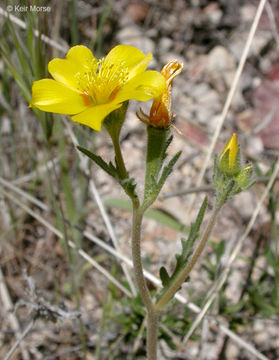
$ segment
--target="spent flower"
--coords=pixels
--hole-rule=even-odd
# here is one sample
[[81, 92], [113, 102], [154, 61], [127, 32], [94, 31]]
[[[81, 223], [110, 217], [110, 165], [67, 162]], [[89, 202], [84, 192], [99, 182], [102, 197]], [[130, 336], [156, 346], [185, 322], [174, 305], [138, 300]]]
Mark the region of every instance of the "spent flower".
[[90, 49], [82, 45], [78, 45], [71, 48], [67, 53], [65, 59], [60, 59], [56, 58], [50, 61], [48, 65], [48, 70], [54, 79], [43, 79], [34, 82], [32, 88], [32, 100], [30, 106], [35, 107], [43, 111], [71, 115], [72, 120], [88, 126], [96, 130], [100, 130], [104, 119], [108, 114], [122, 106], [122, 103], [130, 99], [146, 101], [159, 96], [165, 88], [166, 81], [163, 75], [156, 71], [144, 71], [152, 58], [151, 52], [146, 55], [136, 48], [131, 46], [119, 45], [113, 48], [106, 57], [99, 60], [95, 58]]
[[175, 77], [180, 74], [184, 65], [174, 60], [171, 61], [162, 68], [161, 73], [166, 80], [166, 84], [164, 89], [159, 98], [154, 98], [150, 111], [149, 115], [145, 114], [140, 108], [140, 114], [137, 113], [137, 117], [142, 121], [148, 125], [155, 127], [161, 127], [165, 128], [169, 126], [171, 122], [172, 118], [171, 102], [172, 82]]

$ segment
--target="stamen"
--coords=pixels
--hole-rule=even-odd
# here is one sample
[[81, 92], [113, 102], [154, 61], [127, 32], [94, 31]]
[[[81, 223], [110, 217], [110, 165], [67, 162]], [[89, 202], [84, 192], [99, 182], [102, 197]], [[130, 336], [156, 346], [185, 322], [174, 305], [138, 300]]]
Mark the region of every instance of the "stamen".
[[90, 98], [92, 105], [101, 104], [106, 103], [114, 99], [119, 89], [127, 82], [128, 78], [128, 68], [121, 62], [109, 63], [105, 61], [105, 58], [103, 58], [98, 61], [96, 59], [91, 65], [86, 72], [77, 74], [77, 83], [80, 90], [85, 96]]

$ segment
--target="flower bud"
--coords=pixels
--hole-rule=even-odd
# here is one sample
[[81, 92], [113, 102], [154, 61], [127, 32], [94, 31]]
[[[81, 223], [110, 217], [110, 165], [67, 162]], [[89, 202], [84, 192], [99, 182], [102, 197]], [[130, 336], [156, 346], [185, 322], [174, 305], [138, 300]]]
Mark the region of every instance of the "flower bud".
[[238, 147], [236, 134], [233, 134], [231, 138], [226, 145], [222, 153], [219, 158], [218, 163], [219, 170], [226, 175], [232, 176], [237, 174], [240, 170], [240, 162], [239, 149]]
[[231, 138], [226, 145], [221, 155], [215, 158], [212, 181], [213, 181], [213, 185], [216, 191], [216, 200], [217, 206], [222, 206], [227, 200], [231, 196], [239, 193], [247, 189], [253, 185], [251, 181], [253, 170], [251, 164], [244, 167], [241, 166], [240, 155], [240, 150], [238, 146], [237, 141], [236, 134], [233, 134]]

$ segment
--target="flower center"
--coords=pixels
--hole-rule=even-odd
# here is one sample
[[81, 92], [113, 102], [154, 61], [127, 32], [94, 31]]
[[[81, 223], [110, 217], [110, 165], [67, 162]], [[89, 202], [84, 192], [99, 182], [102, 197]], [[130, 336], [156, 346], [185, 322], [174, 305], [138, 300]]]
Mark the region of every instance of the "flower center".
[[121, 87], [127, 82], [128, 78], [128, 69], [121, 61], [113, 63], [105, 62], [104, 57], [98, 61], [96, 60], [89, 64], [86, 72], [77, 74], [77, 81], [79, 89], [83, 92], [84, 101], [88, 103], [87, 105], [95, 105], [107, 103], [111, 101], [115, 98], [116, 94]]

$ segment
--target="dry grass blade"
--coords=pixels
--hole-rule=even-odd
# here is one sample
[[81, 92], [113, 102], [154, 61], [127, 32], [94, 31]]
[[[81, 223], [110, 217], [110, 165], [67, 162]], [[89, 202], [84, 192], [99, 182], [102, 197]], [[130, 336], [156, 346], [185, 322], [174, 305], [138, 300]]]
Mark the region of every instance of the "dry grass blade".
[[22, 355], [23, 360], [30, 360], [30, 356], [28, 352], [25, 347], [25, 344], [21, 342], [25, 334], [21, 332], [20, 325], [18, 320], [16, 316], [12, 311], [13, 309], [13, 305], [9, 294], [8, 289], [5, 283], [4, 278], [1, 267], [0, 268], [0, 294], [2, 301], [3, 306], [7, 314], [12, 328], [16, 335], [17, 339], [13, 347], [10, 351], [14, 348], [14, 349], [11, 354], [12, 354], [18, 345], [20, 344]]
[[[197, 180], [196, 185], [198, 188], [201, 184], [208, 165], [212, 156], [218, 138], [229, 109], [233, 98], [237, 88], [243, 69], [247, 59], [257, 27], [265, 5], [267, 0], [260, 0], [260, 2], [249, 33], [243, 52], [235, 75], [229, 92], [221, 114], [218, 120], [216, 128], [210, 145], [208, 151]], [[196, 197], [193, 193], [189, 202], [189, 206], [188, 213], [190, 213]]]
[[8, 360], [11, 359], [12, 356], [17, 347], [19, 346], [24, 338], [30, 331], [34, 325], [35, 320], [32, 320], [26, 327], [22, 333], [18, 338], [9, 351], [6, 355], [4, 359], [4, 360]]
[[[8, 197], [11, 200], [25, 211], [40, 222], [42, 224], [55, 234], [58, 238], [62, 239], [64, 237], [63, 236], [62, 232], [61, 232], [48, 222], [40, 215], [35, 212], [27, 206], [6, 191], [4, 193], [4, 191], [0, 189], [0, 193], [4, 196]], [[105, 276], [116, 286], [128, 296], [132, 296], [132, 294], [117, 280], [107, 271], [102, 267], [94, 261], [94, 259], [87, 254], [81, 249], [80, 249], [76, 252], [83, 258], [99, 271]], [[68, 243], [72, 248], [76, 248], [76, 245], [70, 240]]]
[[[34, 34], [37, 38], [38, 37], [40, 36], [42, 41], [43, 41], [49, 45], [62, 52], [66, 52], [68, 51], [68, 47], [60, 45], [60, 44], [50, 38], [45, 35], [39, 33], [37, 29], [36, 31], [35, 29]], [[0, 9], [0, 15], [1, 15], [9, 19], [11, 19], [9, 20], [23, 29], [25, 29], [27, 28], [25, 22], [20, 19], [4, 10], [1, 6]]]
[[42, 177], [45, 172], [49, 171], [59, 163], [60, 157], [61, 156], [59, 156], [52, 159], [50, 160], [44, 165], [39, 166], [37, 169], [23, 176], [12, 181], [13, 184], [18, 185], [28, 182], [29, 182], [37, 178], [39, 173]]
[[33, 196], [22, 190], [18, 187], [14, 185], [10, 182], [0, 177], [0, 184], [5, 187], [9, 189], [15, 193], [23, 197], [27, 200], [39, 207], [41, 209], [45, 211], [49, 211], [49, 210], [48, 206], [44, 204], [44, 203]]
[[247, 350], [251, 355], [255, 356], [255, 358], [262, 360], [269, 360], [268, 358], [255, 349], [255, 347], [244, 340], [238, 336], [229, 329], [223, 325], [217, 322], [217, 326], [218, 324], [220, 328], [228, 337], [229, 335], [230, 339], [237, 343], [239, 346], [240, 347]]
[[[279, 158], [278, 158], [272, 175], [259, 201], [243, 234], [239, 239], [227, 262], [226, 267], [220, 276], [215, 282], [209, 294], [207, 302], [198, 315], [184, 339], [184, 344], [188, 341], [190, 337], [198, 326], [200, 322], [203, 318], [207, 312], [214, 300], [218, 292], [222, 287], [226, 280], [232, 264], [239, 253], [241, 249], [243, 242], [250, 232], [253, 226], [261, 208], [264, 201], [268, 195], [271, 188], [279, 172]], [[262, 357], [258, 357], [261, 359], [268, 359], [261, 354]]]

